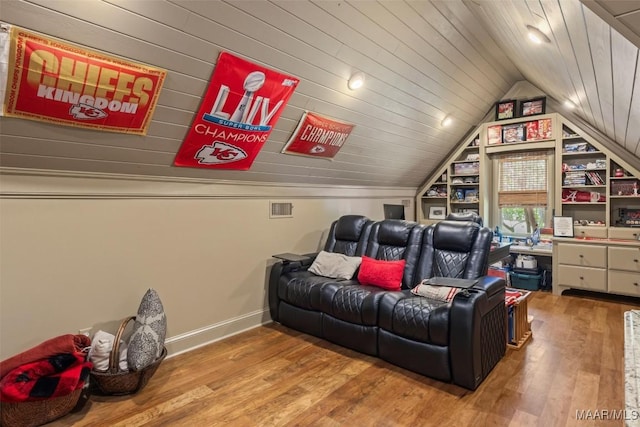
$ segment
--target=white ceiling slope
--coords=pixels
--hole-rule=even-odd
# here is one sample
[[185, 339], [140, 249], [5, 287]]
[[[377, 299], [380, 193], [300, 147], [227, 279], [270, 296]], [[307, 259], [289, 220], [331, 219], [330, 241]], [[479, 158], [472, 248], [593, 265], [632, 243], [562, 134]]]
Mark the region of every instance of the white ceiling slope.
[[[508, 1], [456, 0], [434, 1], [304, 1], [80, 0], [0, 0], [0, 14], [2, 21], [167, 70], [168, 74], [147, 136], [140, 136], [92, 131], [4, 117], [0, 119], [0, 165], [6, 167], [238, 181], [373, 186], [417, 187], [469, 130], [483, 120], [494, 105], [520, 81], [527, 80], [556, 100], [573, 99], [578, 106], [575, 114], [611, 139], [611, 143], [637, 161], [640, 154], [640, 69], [638, 65], [638, 48], [578, 0], [518, 0]], [[197, 110], [221, 51], [227, 51], [255, 62], [299, 77], [301, 82], [260, 154], [249, 171], [215, 170], [173, 167], [173, 160]], [[333, 161], [286, 155], [280, 153], [305, 109], [356, 124], [354, 131]], [[551, 43], [534, 47], [525, 37], [526, 24], [536, 25], [550, 37]], [[365, 88], [349, 91], [345, 82], [354, 71], [362, 71], [367, 75]], [[439, 124], [447, 114], [456, 121], [446, 130]]]

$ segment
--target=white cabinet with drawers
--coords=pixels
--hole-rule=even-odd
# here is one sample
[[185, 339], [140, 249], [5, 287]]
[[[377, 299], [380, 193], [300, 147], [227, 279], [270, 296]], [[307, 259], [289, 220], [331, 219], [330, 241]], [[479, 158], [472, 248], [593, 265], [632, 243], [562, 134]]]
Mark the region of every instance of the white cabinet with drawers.
[[636, 248], [630, 247], [620, 247], [610, 246], [608, 249], [608, 260], [609, 264], [608, 277], [608, 291], [611, 293], [640, 297], [640, 247]]
[[604, 239], [583, 240], [564, 238], [555, 238], [553, 244], [553, 294], [560, 295], [566, 289], [579, 289], [640, 297], [640, 241], [619, 241]]

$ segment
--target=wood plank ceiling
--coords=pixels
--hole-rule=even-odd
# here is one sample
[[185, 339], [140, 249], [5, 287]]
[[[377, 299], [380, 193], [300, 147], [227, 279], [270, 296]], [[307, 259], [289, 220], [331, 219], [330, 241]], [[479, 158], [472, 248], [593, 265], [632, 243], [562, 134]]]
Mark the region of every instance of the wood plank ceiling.
[[[640, 71], [638, 64], [638, 48], [577, 0], [447, 1], [299, 1], [83, 0], [2, 0], [1, 21], [168, 70], [168, 75], [146, 137], [84, 130], [4, 117], [0, 118], [0, 166], [9, 167], [238, 181], [417, 187], [471, 128], [476, 126], [513, 85], [524, 78], [558, 101], [570, 98], [578, 105], [577, 114], [634, 156], [640, 155]], [[255, 62], [299, 77], [301, 82], [250, 171], [212, 170], [172, 167], [172, 163], [197, 110], [221, 51], [227, 51]], [[334, 161], [286, 155], [280, 152], [306, 109], [357, 125]], [[535, 25], [552, 39], [549, 44], [534, 46], [526, 40], [526, 24]], [[355, 70], [366, 73], [366, 85], [358, 91], [349, 91], [345, 82]], [[440, 123], [447, 114], [454, 118], [453, 125], [444, 129]]]

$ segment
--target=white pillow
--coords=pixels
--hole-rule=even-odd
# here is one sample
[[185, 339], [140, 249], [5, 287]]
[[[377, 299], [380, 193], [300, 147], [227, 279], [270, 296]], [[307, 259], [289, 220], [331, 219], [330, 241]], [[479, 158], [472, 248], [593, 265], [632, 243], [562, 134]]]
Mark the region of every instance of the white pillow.
[[331, 278], [352, 279], [356, 270], [360, 266], [362, 258], [360, 257], [352, 257], [337, 253], [332, 253], [324, 251], [320, 251], [314, 261], [308, 270], [314, 274]]
[[[88, 355], [89, 360], [94, 364], [93, 370], [97, 371], [106, 372], [109, 368], [109, 360], [115, 338], [115, 336], [105, 331], [99, 330], [93, 337], [90, 349]], [[127, 354], [127, 345], [122, 339], [119, 349], [119, 369], [122, 371], [128, 371]]]

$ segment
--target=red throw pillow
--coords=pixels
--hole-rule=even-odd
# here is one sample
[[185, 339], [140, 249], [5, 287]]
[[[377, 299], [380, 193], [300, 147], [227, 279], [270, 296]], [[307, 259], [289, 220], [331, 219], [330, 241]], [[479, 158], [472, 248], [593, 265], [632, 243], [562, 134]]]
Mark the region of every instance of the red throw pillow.
[[384, 289], [396, 291], [401, 289], [403, 274], [406, 262], [405, 260], [391, 261], [377, 260], [363, 255], [358, 276], [358, 281], [363, 285], [367, 285], [376, 286]]

